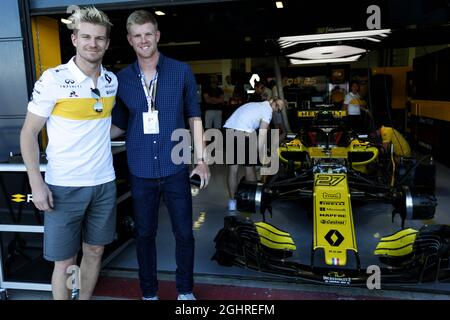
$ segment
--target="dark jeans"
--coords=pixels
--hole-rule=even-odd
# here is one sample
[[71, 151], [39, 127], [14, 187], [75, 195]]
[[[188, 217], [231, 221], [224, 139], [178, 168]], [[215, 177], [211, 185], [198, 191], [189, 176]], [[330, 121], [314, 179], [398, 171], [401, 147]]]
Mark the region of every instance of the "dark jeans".
[[171, 176], [157, 179], [140, 178], [131, 175], [131, 188], [135, 215], [137, 256], [138, 260], [140, 285], [144, 297], [155, 296], [158, 290], [157, 271], [157, 258], [155, 241], [157, 232], [158, 220], [158, 212], [161, 194], [171, 217], [172, 228], [176, 241], [176, 286], [179, 294], [190, 293], [193, 287], [194, 245], [194, 240], [192, 228], [192, 200], [188, 168]]

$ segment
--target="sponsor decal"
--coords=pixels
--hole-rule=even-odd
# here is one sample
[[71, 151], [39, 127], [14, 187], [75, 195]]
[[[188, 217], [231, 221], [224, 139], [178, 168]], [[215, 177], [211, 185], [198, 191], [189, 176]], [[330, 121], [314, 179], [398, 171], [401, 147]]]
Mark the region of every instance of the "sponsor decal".
[[58, 68], [60, 69], [55, 69], [55, 72], [58, 73], [62, 71], [65, 71], [69, 69], [66, 68]]
[[105, 74], [105, 78], [109, 84], [110, 82], [111, 84], [112, 79], [108, 74]]
[[106, 93], [108, 95], [113, 94], [117, 91], [113, 90], [107, 90]]
[[337, 206], [344, 206], [345, 204], [345, 202], [341, 201], [320, 201], [320, 205]]
[[345, 225], [346, 223], [346, 221], [331, 220], [327, 220], [323, 219], [319, 222], [321, 222], [321, 224], [325, 224], [338, 225]]
[[323, 198], [326, 199], [341, 199], [341, 193], [330, 193], [324, 192], [323, 194]]
[[323, 279], [325, 283], [333, 284], [350, 285], [351, 283], [351, 278], [347, 278], [343, 277], [344, 278], [337, 277], [323, 276]]
[[71, 91], [70, 93], [70, 97], [78, 97], [77, 93], [75, 91]]
[[78, 89], [82, 88], [81, 85], [60, 85], [59, 87], [62, 89]]
[[25, 194], [27, 195], [21, 194], [15, 194], [11, 195], [11, 201], [14, 202], [19, 203], [23, 202], [27, 202], [28, 203], [33, 201], [32, 196], [32, 194]]
[[74, 80], [70, 79], [66, 79], [65, 82], [67, 84], [73, 84], [76, 82]]
[[25, 200], [26, 196], [21, 194], [15, 194], [11, 196], [11, 201], [16, 202], [18, 203], [26, 201]]
[[346, 216], [345, 214], [341, 214], [325, 213], [320, 213], [320, 217], [325, 218], [345, 218]]
[[331, 277], [338, 278], [342, 278], [346, 277], [345, 273], [340, 271], [332, 271], [328, 273], [328, 276]]
[[325, 240], [332, 246], [338, 247], [343, 241], [345, 239], [341, 233], [337, 230], [333, 230], [332, 228], [325, 236]]

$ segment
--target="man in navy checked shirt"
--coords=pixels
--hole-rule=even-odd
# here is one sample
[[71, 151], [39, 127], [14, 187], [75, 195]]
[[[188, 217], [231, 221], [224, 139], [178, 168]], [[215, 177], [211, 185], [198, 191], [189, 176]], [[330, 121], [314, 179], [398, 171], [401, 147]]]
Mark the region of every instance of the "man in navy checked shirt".
[[[201, 113], [197, 97], [197, 86], [193, 73], [187, 64], [166, 57], [158, 51], [157, 46], [160, 36], [156, 19], [148, 11], [140, 10], [132, 13], [127, 20], [127, 38], [137, 55], [137, 61], [118, 73], [119, 86], [118, 93], [119, 99], [113, 114], [112, 139], [126, 132], [126, 139], [128, 164], [131, 175], [131, 185], [137, 237], [136, 241], [140, 283], [144, 300], [157, 300], [158, 283], [155, 239], [158, 221], [159, 200], [162, 194], [169, 212], [176, 241], [176, 283], [179, 300], [195, 300], [193, 292], [194, 240], [192, 229], [192, 200], [190, 184], [190, 176], [198, 174], [201, 179], [201, 189], [208, 185], [210, 174], [208, 166], [204, 161], [203, 127], [201, 120]], [[196, 156], [199, 161], [190, 175], [186, 164], [176, 165], [171, 158], [171, 151], [178, 142], [170, 140], [174, 130], [185, 128], [184, 118], [189, 118], [190, 129], [193, 133]]]

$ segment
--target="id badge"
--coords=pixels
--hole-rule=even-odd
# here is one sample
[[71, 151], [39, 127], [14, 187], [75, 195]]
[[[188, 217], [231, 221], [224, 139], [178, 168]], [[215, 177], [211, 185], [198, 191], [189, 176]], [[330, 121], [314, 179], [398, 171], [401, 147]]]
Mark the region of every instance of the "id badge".
[[159, 134], [159, 128], [158, 111], [152, 111], [148, 112], [144, 112], [143, 115], [143, 124], [144, 134]]

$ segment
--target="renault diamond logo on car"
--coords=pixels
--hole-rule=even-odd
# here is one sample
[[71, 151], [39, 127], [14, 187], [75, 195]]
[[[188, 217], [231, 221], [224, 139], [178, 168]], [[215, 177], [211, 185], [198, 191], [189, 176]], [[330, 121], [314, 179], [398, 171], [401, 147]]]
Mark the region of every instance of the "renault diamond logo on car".
[[330, 245], [336, 247], [340, 245], [343, 242], [344, 238], [341, 233], [337, 230], [331, 230], [326, 234], [325, 238]]
[[11, 196], [11, 201], [19, 203], [21, 202], [25, 202], [26, 196], [21, 194], [15, 194]]

